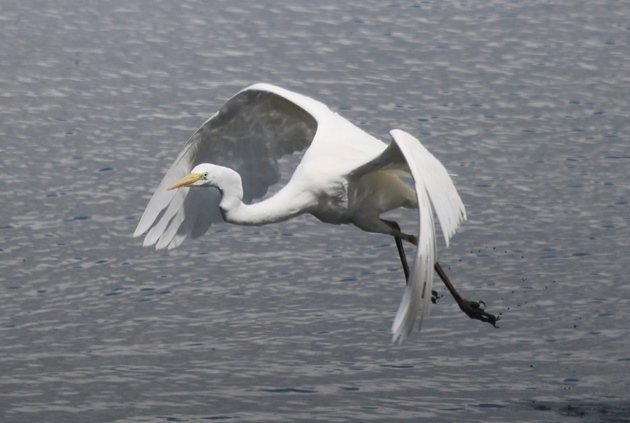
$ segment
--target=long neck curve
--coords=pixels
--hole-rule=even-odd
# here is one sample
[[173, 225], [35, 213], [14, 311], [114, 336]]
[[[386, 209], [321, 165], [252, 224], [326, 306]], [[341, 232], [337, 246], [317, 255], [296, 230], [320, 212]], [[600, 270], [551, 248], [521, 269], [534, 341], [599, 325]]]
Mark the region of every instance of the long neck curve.
[[303, 196], [293, 194], [288, 185], [274, 195], [260, 202], [252, 204], [247, 204], [243, 203], [243, 193], [242, 180], [239, 174], [234, 170], [227, 168], [223, 168], [219, 180], [214, 183], [222, 193], [222, 197], [219, 206], [223, 215], [225, 220], [229, 223], [244, 225], [261, 225], [283, 221], [302, 213], [306, 211], [304, 207], [305, 203], [299, 199]]

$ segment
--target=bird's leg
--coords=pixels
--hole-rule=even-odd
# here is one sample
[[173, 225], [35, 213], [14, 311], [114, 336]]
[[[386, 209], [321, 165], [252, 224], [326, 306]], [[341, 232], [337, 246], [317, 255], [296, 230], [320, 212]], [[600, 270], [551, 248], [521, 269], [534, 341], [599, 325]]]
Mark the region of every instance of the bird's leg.
[[401, 262], [403, 269], [405, 277], [406, 282], [408, 283], [409, 275], [410, 273], [408, 264], [404, 250], [403, 244], [401, 238], [395, 236], [395, 241]]
[[[436, 261], [434, 268], [462, 311], [471, 318], [492, 324], [495, 327], [500, 318], [492, 314], [486, 312], [482, 306], [487, 305], [482, 301], [471, 301], [463, 298], [448, 277], [440, 264]], [[392, 228], [393, 235], [395, 238], [397, 247], [407, 282], [409, 277], [409, 269], [404, 250], [402, 240], [407, 241], [417, 246], [417, 239], [415, 236], [401, 232], [400, 227], [395, 221], [382, 221]], [[431, 299], [433, 303], [437, 302], [441, 296], [437, 292], [433, 290]]]
[[[410, 272], [409, 267], [403, 245], [401, 236], [394, 235], [396, 245], [399, 255], [405, 276], [405, 280], [408, 285], [409, 278]], [[400, 227], [397, 222], [384, 220], [382, 221], [391, 227], [394, 231], [398, 232], [403, 235], [406, 235], [408, 242], [410, 237], [415, 240], [415, 237], [411, 235], [403, 234]], [[431, 301], [435, 304], [442, 296], [436, 291], [432, 289], [432, 294]], [[417, 244], [417, 241], [413, 244]]]
[[450, 280], [439, 263], [440, 262], [436, 262], [434, 268], [453, 297], [462, 311], [472, 319], [476, 319], [485, 322], [489, 323], [495, 327], [498, 320], [500, 320], [500, 316], [496, 316], [485, 311], [482, 305], [485, 307], [485, 302], [481, 301], [476, 302], [468, 300], [462, 297]]

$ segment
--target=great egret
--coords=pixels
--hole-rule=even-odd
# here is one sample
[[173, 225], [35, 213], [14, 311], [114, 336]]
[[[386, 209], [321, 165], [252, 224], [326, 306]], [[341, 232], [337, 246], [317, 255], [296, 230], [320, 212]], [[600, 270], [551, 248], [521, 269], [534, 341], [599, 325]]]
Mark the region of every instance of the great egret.
[[[223, 222], [245, 225], [260, 225], [283, 221], [307, 212], [324, 222], [335, 224], [353, 224], [362, 230], [394, 236], [407, 282], [406, 288], [392, 327], [393, 342], [403, 342], [415, 327], [419, 329], [432, 297], [433, 268], [437, 271], [464, 312], [472, 318], [495, 324], [498, 319], [481, 308], [482, 303], [465, 300], [457, 292], [436, 260], [434, 213], [439, 220], [446, 245], [466, 215], [464, 206], [449, 175], [441, 163], [415, 138], [402, 130], [391, 130], [392, 142], [388, 145], [360, 129], [319, 101], [270, 84], [258, 83], [244, 89], [231, 98], [194, 133], [164, 177], [151, 198], [136, 228], [134, 236], [146, 235], [142, 245], [160, 248], [175, 248], [188, 238], [195, 238], [205, 233], [212, 223]], [[418, 208], [418, 236], [402, 232], [397, 223], [383, 220], [380, 214], [399, 207]], [[270, 187], [280, 181], [282, 174], [279, 160], [284, 156], [303, 151], [303, 156], [289, 180], [277, 193], [259, 202], [250, 202], [265, 195]], [[401, 239], [417, 245], [413, 266], [410, 272]], [[413, 180], [413, 186], [403, 180]]]

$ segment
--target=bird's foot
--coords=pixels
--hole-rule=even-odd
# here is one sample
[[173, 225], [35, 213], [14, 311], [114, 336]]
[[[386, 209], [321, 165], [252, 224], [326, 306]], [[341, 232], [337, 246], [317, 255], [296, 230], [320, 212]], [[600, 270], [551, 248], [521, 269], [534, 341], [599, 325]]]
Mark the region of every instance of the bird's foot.
[[437, 304], [439, 301], [443, 296], [443, 294], [441, 294], [434, 290], [432, 290], [431, 301], [433, 304]]
[[500, 316], [496, 316], [485, 311], [484, 307], [486, 306], [485, 302], [481, 301], [476, 302], [463, 299], [460, 304], [459, 302], [459, 306], [462, 311], [472, 319], [480, 320], [480, 321], [489, 323], [496, 328], [496, 323], [500, 320]]

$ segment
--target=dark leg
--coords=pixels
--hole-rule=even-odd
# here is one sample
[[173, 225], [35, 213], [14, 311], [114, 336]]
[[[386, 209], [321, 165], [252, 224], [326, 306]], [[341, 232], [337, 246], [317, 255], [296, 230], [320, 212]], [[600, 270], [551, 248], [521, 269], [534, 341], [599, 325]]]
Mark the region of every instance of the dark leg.
[[454, 286], [444, 271], [439, 262], [435, 262], [434, 268], [459, 306], [462, 311], [472, 319], [475, 319], [492, 324], [495, 328], [498, 320], [500, 320], [500, 316], [498, 317], [486, 312], [481, 305], [485, 306], [486, 304], [482, 301], [474, 302], [463, 298]]
[[[408, 283], [410, 272], [403, 245], [401, 237], [394, 236], [397, 248], [403, 269], [406, 283]], [[436, 291], [432, 289], [432, 294], [431, 301], [435, 305], [442, 296]], [[400, 226], [396, 223], [398, 222], [382, 220], [384, 222], [397, 231], [400, 232]]]
[[405, 277], [406, 282], [408, 283], [409, 275], [410, 273], [408, 264], [404, 250], [403, 244], [401, 238], [397, 237], [394, 237], [397, 248], [403, 269]]
[[[485, 311], [482, 305], [485, 307], [485, 303], [481, 301], [476, 302], [468, 300], [462, 297], [452, 283], [439, 263], [435, 262], [434, 268], [453, 297], [462, 311], [472, 319], [474, 319], [489, 323], [496, 327], [496, 323], [500, 320], [500, 316], [498, 317]], [[405, 276], [407, 282], [410, 272], [402, 242], [403, 239], [417, 246], [417, 240], [415, 236], [407, 234], [401, 232], [400, 226], [396, 222], [384, 220], [382, 221], [395, 230], [394, 236]], [[433, 290], [431, 299], [433, 303], [437, 302], [441, 296], [437, 292]]]

